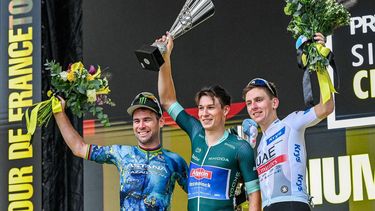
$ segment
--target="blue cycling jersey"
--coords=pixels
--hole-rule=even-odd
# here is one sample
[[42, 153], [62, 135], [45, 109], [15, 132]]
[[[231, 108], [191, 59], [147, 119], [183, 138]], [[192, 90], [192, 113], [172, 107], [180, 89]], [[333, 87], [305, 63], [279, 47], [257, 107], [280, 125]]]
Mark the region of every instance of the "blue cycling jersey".
[[87, 159], [100, 163], [115, 164], [120, 174], [120, 211], [131, 210], [168, 210], [170, 205], [171, 197], [175, 184], [175, 180], [186, 192], [187, 176], [188, 166], [182, 157], [165, 149], [159, 148], [155, 150], [149, 151], [142, 149], [138, 146], [131, 146], [117, 145], [107, 146], [89, 145]]

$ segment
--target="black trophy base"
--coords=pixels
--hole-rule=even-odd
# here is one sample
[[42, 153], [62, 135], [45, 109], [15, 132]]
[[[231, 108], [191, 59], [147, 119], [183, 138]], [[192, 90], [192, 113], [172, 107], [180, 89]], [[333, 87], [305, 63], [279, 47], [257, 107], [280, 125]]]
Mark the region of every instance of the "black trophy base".
[[159, 71], [160, 66], [164, 63], [164, 60], [158, 48], [154, 46], [144, 45], [141, 48], [135, 51], [135, 54], [143, 69], [145, 69], [155, 71]]

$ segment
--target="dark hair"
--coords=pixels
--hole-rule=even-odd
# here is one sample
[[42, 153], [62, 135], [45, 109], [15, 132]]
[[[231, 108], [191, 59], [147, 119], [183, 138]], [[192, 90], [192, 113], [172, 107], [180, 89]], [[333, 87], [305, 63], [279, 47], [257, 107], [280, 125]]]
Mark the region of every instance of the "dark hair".
[[231, 103], [231, 98], [227, 91], [225, 89], [218, 85], [213, 85], [215, 86], [204, 87], [199, 91], [196, 93], [195, 100], [196, 104], [199, 105], [199, 101], [203, 96], [207, 96], [211, 97], [214, 102], [214, 97], [216, 97], [218, 98], [221, 105], [221, 107], [232, 104]]
[[277, 98], [278, 97], [278, 93], [276, 85], [272, 82], [268, 82], [268, 81], [265, 82], [269, 85], [262, 86], [264, 85], [260, 85], [252, 84], [251, 81], [243, 88], [242, 95], [243, 99], [246, 100], [246, 94], [251, 90], [254, 88], [260, 88], [264, 90], [265, 90], [266, 93], [271, 99], [275, 97]]

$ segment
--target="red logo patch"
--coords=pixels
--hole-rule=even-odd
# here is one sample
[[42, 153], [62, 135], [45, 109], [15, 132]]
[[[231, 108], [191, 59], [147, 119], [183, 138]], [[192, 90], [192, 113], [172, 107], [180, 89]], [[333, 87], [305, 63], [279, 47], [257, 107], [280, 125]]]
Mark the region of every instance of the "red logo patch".
[[212, 171], [208, 171], [202, 168], [195, 168], [197, 169], [192, 169], [190, 173], [190, 176], [193, 177], [198, 180], [205, 179], [211, 179], [212, 177]]

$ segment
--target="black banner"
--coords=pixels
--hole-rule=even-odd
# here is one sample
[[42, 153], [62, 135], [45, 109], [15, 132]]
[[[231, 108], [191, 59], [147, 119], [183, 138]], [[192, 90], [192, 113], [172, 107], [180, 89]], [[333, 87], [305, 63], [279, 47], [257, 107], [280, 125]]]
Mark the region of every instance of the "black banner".
[[40, 32], [41, 26], [40, 0], [7, 0], [0, 3], [0, 14], [1, 18], [0, 33], [0, 110], [0, 164], [1, 168], [0, 175], [0, 209], [9, 211], [16, 210], [41, 210], [41, 156], [40, 131], [35, 132], [33, 145], [29, 145], [31, 137], [27, 134], [23, 120], [23, 116], [25, 109], [34, 103], [40, 101], [41, 77], [40, 65], [41, 57], [41, 36]]
[[339, 30], [332, 37], [332, 42], [328, 43], [335, 54], [335, 59], [341, 72], [341, 79], [342, 85], [339, 94], [335, 95], [335, 113], [330, 116], [329, 121], [329, 128], [343, 128], [373, 125], [375, 124], [375, 74], [374, 53], [375, 17], [374, 13], [375, 9], [375, 5], [373, 1], [366, 0], [358, 2], [355, 6], [350, 9], [351, 15], [350, 25]]
[[[53, 118], [46, 127], [42, 129], [42, 184], [42, 208], [46, 211], [83, 211], [83, 163], [82, 159], [73, 155], [71, 151], [65, 143]], [[58, 62], [65, 68], [71, 63], [83, 60], [82, 49], [82, 0], [64, 0], [62, 1], [42, 1], [42, 58], [42, 62], [54, 60]], [[42, 99], [45, 100], [48, 98], [46, 94], [51, 87], [50, 72], [42, 70]], [[74, 128], [82, 135], [82, 121], [79, 117], [74, 116], [67, 110], [69, 118]]]

